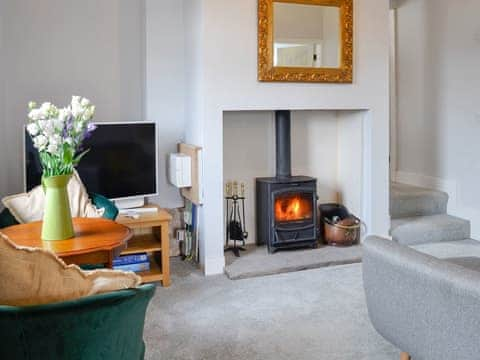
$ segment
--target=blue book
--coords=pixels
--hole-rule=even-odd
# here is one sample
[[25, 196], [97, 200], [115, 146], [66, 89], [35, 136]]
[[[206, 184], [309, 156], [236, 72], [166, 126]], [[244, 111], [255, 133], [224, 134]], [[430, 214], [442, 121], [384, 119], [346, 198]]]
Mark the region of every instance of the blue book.
[[125, 255], [118, 257], [113, 260], [113, 266], [124, 265], [139, 263], [146, 262], [148, 261], [148, 255], [145, 253], [140, 253], [142, 254], [137, 254]]
[[113, 269], [116, 270], [128, 271], [139, 272], [149, 271], [150, 269], [150, 263], [148, 262], [141, 262], [143, 263], [139, 263], [122, 265], [113, 266]]

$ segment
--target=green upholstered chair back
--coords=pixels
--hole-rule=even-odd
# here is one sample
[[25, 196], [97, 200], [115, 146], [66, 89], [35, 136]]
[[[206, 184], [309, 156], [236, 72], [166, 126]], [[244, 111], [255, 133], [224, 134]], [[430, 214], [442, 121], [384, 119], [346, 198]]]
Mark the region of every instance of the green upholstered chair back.
[[79, 299], [78, 300], [31, 307], [22, 307], [0, 306], [0, 337], [2, 344], [0, 348], [0, 359], [33, 360], [39, 359], [60, 360], [91, 360], [95, 359], [110, 360], [136, 360], [143, 359], [145, 350], [143, 339], [144, 320], [147, 306], [155, 291], [155, 285], [149, 284], [136, 289], [123, 290]]
[[114, 220], [118, 217], [119, 211], [115, 204], [110, 200], [102, 195], [98, 194], [91, 192], [93, 193], [89, 193], [89, 196], [94, 206], [98, 208], [103, 208], [106, 210], [105, 211], [102, 217], [110, 220]]

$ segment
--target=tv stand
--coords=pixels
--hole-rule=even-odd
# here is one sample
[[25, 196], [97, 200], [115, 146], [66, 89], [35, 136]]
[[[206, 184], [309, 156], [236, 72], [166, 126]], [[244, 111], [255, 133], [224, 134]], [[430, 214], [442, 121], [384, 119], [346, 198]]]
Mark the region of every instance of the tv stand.
[[114, 202], [118, 209], [122, 210], [127, 209], [142, 208], [145, 204], [145, 198], [141, 197], [140, 198], [124, 199], [119, 200], [115, 200]]

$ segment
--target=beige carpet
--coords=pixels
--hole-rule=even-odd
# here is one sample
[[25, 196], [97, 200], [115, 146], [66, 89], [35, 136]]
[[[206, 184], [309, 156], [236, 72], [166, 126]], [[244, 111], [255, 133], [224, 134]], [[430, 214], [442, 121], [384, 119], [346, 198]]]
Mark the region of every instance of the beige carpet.
[[173, 280], [170, 288], [159, 288], [148, 309], [145, 331], [145, 338], [147, 347], [146, 360], [309, 360], [313, 359], [330, 360], [397, 360], [400, 353], [376, 333], [369, 321], [362, 287], [361, 264], [355, 264], [232, 281], [225, 276], [204, 277], [190, 266], [174, 260], [172, 266]]

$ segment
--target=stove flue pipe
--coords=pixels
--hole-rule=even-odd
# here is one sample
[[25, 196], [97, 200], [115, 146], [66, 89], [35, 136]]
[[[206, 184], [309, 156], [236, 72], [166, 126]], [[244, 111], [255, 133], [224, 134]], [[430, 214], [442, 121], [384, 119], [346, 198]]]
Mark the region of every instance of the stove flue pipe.
[[276, 177], [291, 177], [291, 112], [288, 110], [279, 110], [275, 112], [275, 122], [276, 156]]

